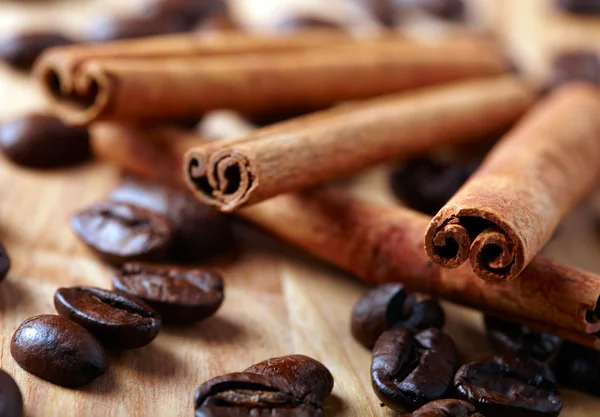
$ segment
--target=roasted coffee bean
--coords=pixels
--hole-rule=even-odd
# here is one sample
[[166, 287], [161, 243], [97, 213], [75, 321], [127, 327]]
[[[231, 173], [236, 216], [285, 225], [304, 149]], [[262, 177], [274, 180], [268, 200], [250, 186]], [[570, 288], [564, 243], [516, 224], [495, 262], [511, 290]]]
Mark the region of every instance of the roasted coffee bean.
[[21, 417], [23, 414], [23, 400], [21, 392], [18, 386], [12, 377], [7, 373], [1, 370], [0, 371], [0, 417]]
[[571, 81], [580, 81], [595, 84], [600, 84], [600, 61], [597, 54], [591, 51], [573, 51], [563, 53], [555, 57], [552, 63], [552, 70], [549, 83], [546, 89], [549, 91]]
[[390, 175], [390, 185], [392, 190], [400, 200], [410, 208], [431, 215], [435, 215], [466, 181], [477, 168], [480, 160], [448, 162], [436, 161], [430, 158], [418, 158], [410, 161], [394, 170]]
[[101, 257], [111, 263], [119, 265], [129, 261], [160, 261], [165, 259], [171, 247], [173, 236], [173, 231], [167, 218], [160, 214], [137, 206], [118, 202], [101, 202], [93, 205], [87, 209], [74, 214], [71, 219], [71, 227], [80, 239]]
[[484, 319], [486, 330], [486, 336], [493, 350], [498, 353], [503, 354], [510, 354], [522, 356], [530, 356], [541, 361], [549, 361], [555, 356], [561, 346], [562, 340], [556, 336], [540, 332], [517, 323], [507, 321], [486, 315]]
[[443, 328], [445, 319], [444, 312], [439, 303], [428, 295], [415, 293], [409, 295], [405, 292], [403, 284], [385, 284], [372, 289], [362, 296], [356, 304], [352, 312], [351, 329], [352, 334], [357, 341], [370, 350], [384, 331], [393, 327], [404, 327], [414, 329]]
[[80, 163], [91, 158], [91, 151], [88, 130], [82, 127], [67, 125], [54, 116], [41, 114], [29, 114], [3, 122], [0, 126], [0, 148], [8, 159], [19, 165], [35, 168], [55, 168]]
[[332, 374], [322, 363], [304, 355], [289, 355], [287, 356], [272, 358], [255, 364], [243, 371], [244, 372], [255, 373], [269, 377], [274, 376], [287, 378], [290, 381], [294, 381], [294, 395], [305, 399], [313, 403], [321, 403], [331, 394], [334, 384], [334, 380]]
[[410, 329], [400, 328], [395, 328], [386, 331], [380, 337], [374, 347], [371, 368], [371, 376], [372, 386], [376, 394], [383, 404], [397, 412], [412, 411], [432, 401], [449, 397], [452, 390], [452, 381], [459, 364], [459, 354], [452, 339], [439, 329], [429, 329], [416, 333]]
[[416, 4], [424, 10], [429, 13], [441, 18], [457, 20], [465, 17], [465, 5], [463, 0], [417, 0]]
[[57, 311], [60, 315], [81, 325], [93, 334], [104, 346], [115, 350], [139, 348], [148, 344], [157, 336], [162, 324], [161, 319], [157, 312], [141, 301], [129, 295], [100, 289], [93, 287], [73, 287], [69, 288], [59, 288], [54, 294], [54, 304]]
[[25, 32], [13, 35], [0, 41], [0, 59], [17, 69], [22, 70], [29, 70], [35, 61], [46, 49], [57, 46], [73, 44], [75, 42], [60, 33], [50, 32]]
[[600, 14], [600, 0], [557, 0], [558, 7], [564, 11], [575, 14], [591, 15]]
[[0, 283], [6, 277], [10, 269], [11, 265], [11, 261], [9, 256], [3, 244], [1, 242], [0, 245]]
[[76, 387], [88, 384], [108, 370], [108, 360], [102, 347], [92, 334], [83, 327], [72, 321], [57, 315], [40, 315], [25, 320], [19, 327], [14, 334], [11, 341], [11, 353], [16, 362], [25, 370], [45, 380], [58, 385], [70, 387]]
[[179, 22], [184, 27], [190, 29], [199, 23], [218, 14], [223, 15], [228, 13], [228, 8], [226, 0], [152, 0], [144, 3], [141, 11], [141, 15], [150, 17], [163, 19], [167, 18]]
[[456, 374], [454, 382], [458, 398], [475, 404], [478, 410], [487, 417], [529, 417], [558, 416], [562, 408], [562, 401], [555, 384], [551, 379], [547, 378], [547, 367], [540, 362], [534, 362], [528, 363], [526, 359], [521, 358], [514, 360], [494, 360], [470, 363], [462, 366]]
[[474, 405], [464, 401], [452, 399], [447, 399], [443, 400], [439, 400], [429, 403], [410, 414], [403, 415], [405, 417], [486, 417], [479, 413], [478, 413]]
[[387, 27], [394, 27], [398, 23], [397, 18], [398, 9], [397, 5], [394, 0], [359, 0], [371, 14], [380, 22]]
[[293, 14], [289, 15], [281, 16], [278, 20], [273, 23], [273, 31], [277, 33], [292, 33], [300, 30], [315, 29], [324, 30], [322, 29], [341, 31], [345, 31], [346, 29], [341, 23], [341, 22], [315, 15], [301, 14]]
[[532, 357], [522, 356], [518, 356], [511, 354], [506, 354], [504, 355], [493, 355], [493, 356], [481, 359], [480, 362], [494, 362], [508, 367], [518, 373], [530, 375], [540, 375], [544, 378], [556, 384], [556, 378], [548, 363], [535, 359]]
[[132, 178], [127, 178], [108, 196], [112, 200], [133, 204], [165, 215], [170, 221], [173, 231], [173, 244], [168, 258], [177, 262], [195, 262], [236, 249], [236, 244], [232, 230], [230, 218], [212, 208], [201, 203], [192, 196], [187, 190], [170, 186]]
[[262, 417], [320, 417], [324, 415], [320, 404], [314, 404], [303, 398], [298, 397], [293, 393], [297, 391], [294, 381], [287, 378], [275, 376], [268, 376], [252, 373], [242, 372], [244, 373], [234, 373], [214, 378], [200, 385], [195, 394], [195, 401], [196, 417], [241, 417], [245, 416]]
[[109, 15], [102, 16], [93, 21], [87, 32], [86, 41], [94, 43], [107, 42], [122, 39], [136, 38], [184, 32], [190, 29], [178, 19], [174, 19], [167, 16], [163, 17], [125, 16], [114, 16]]
[[158, 311], [162, 318], [164, 323], [177, 324], [191, 323], [202, 320], [214, 314], [221, 305], [224, 299], [224, 283], [222, 277], [216, 272], [194, 269], [185, 269], [173, 266], [172, 267], [138, 263], [131, 263], [125, 265], [113, 278], [113, 284], [114, 288], [137, 297], [141, 299]]
[[585, 392], [596, 396], [600, 396], [600, 352], [586, 347], [569, 342], [565, 342], [561, 348], [555, 360], [551, 366], [561, 386]]

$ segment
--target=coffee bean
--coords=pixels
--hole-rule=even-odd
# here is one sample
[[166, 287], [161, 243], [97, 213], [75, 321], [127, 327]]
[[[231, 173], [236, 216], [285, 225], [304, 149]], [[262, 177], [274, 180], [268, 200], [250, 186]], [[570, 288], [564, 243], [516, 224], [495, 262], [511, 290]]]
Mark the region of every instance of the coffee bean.
[[14, 334], [11, 341], [11, 353], [16, 362], [25, 370], [43, 379], [55, 384], [68, 387], [76, 387], [88, 384], [108, 370], [108, 361], [105, 353], [99, 342], [85, 328], [74, 322], [57, 315], [40, 315], [25, 320], [19, 327]]
[[511, 354], [506, 354], [504, 355], [495, 355], [481, 359], [480, 362], [492, 362], [506, 366], [520, 374], [533, 375], [538, 375], [556, 384], [556, 378], [548, 363], [526, 356], [518, 356]]
[[74, 214], [71, 219], [71, 227], [80, 239], [101, 257], [111, 263], [119, 265], [129, 261], [160, 261], [165, 259], [171, 247], [173, 236], [173, 231], [167, 218], [155, 212], [129, 204], [117, 202], [101, 202], [93, 205], [87, 209]]
[[180, 22], [183, 27], [190, 29], [199, 23], [218, 14], [223, 15], [228, 14], [228, 8], [226, 0], [154, 0], [143, 3], [143, 9], [139, 12], [143, 16], [147, 16], [153, 18], [169, 19]]
[[73, 287], [69, 288], [60, 288], [55, 292], [54, 299], [55, 308], [60, 315], [81, 325], [93, 334], [104, 346], [115, 350], [139, 348], [148, 344], [157, 336], [162, 324], [161, 319], [157, 312], [141, 301], [129, 295], [114, 292], [92, 287]]
[[108, 197], [112, 200], [133, 204], [165, 215], [169, 220], [173, 229], [173, 244], [168, 258], [177, 262], [196, 262], [231, 251], [235, 250], [236, 244], [232, 230], [230, 218], [212, 208], [201, 203], [191, 195], [188, 190], [162, 184], [127, 177]]
[[9, 256], [3, 244], [1, 242], [0, 245], [0, 283], [6, 277], [10, 269], [11, 265], [11, 261]]
[[352, 313], [351, 328], [352, 334], [357, 341], [370, 350], [384, 331], [393, 327], [403, 327], [424, 330], [433, 327], [441, 329], [444, 325], [445, 317], [444, 312], [439, 303], [428, 295], [415, 293], [409, 295], [405, 292], [403, 284], [384, 284], [373, 289], [364, 294], [355, 305]]
[[441, 162], [428, 158], [417, 158], [409, 161], [392, 172], [389, 180], [391, 189], [404, 204], [413, 209], [431, 215], [435, 215], [466, 181], [477, 168], [480, 162], [479, 160], [465, 161]]
[[113, 284], [114, 288], [137, 297], [141, 299], [158, 311], [165, 323], [176, 324], [190, 323], [202, 320], [214, 314], [222, 304], [224, 297], [224, 284], [220, 275], [215, 272], [196, 269], [185, 269], [173, 266], [169, 267], [138, 263], [130, 263], [123, 266], [120, 272], [113, 277]]
[[453, 378], [459, 365], [459, 355], [453, 340], [439, 329], [429, 329], [416, 333], [410, 329], [400, 328], [394, 328], [383, 333], [377, 341], [373, 350], [373, 358], [371, 366], [371, 380], [374, 391], [383, 404], [397, 412], [412, 411], [432, 401], [450, 396]]
[[380, 22], [387, 27], [394, 27], [398, 23], [397, 18], [398, 8], [393, 0], [359, 0], [366, 9]]
[[163, 17], [115, 16], [107, 15], [95, 19], [87, 31], [86, 40], [93, 43], [107, 42], [122, 39], [136, 38], [177, 33], [184, 32], [188, 30], [187, 26], [177, 19], [174, 19], [167, 16]]
[[242, 372], [254, 373], [270, 377], [270, 376], [283, 377], [292, 382], [293, 393], [297, 397], [303, 398], [313, 403], [321, 403], [331, 394], [334, 384], [334, 380], [332, 374], [322, 363], [304, 355], [290, 355], [268, 359], [251, 366]]
[[23, 400], [21, 392], [18, 386], [12, 377], [4, 371], [0, 370], [0, 417], [21, 417], [23, 414]]
[[559, 337], [537, 331], [526, 326], [520, 324], [507, 321], [486, 315], [484, 320], [486, 329], [487, 338], [493, 350], [498, 353], [503, 354], [509, 354], [525, 356], [530, 356], [541, 361], [549, 361], [555, 356], [559, 349], [562, 342]]
[[53, 32], [24, 32], [15, 34], [0, 41], [0, 59], [5, 61], [9, 65], [20, 70], [29, 70], [32, 66], [37, 58], [47, 49], [52, 47], [72, 44], [76, 42], [59, 33]]
[[600, 352], [589, 348], [568, 342], [565, 342], [561, 348], [552, 366], [560, 385], [569, 388], [585, 392], [596, 396], [600, 396]]
[[465, 5], [463, 0], [418, 0], [416, 4], [427, 12], [435, 16], [446, 19], [459, 20], [464, 18], [465, 14]]
[[196, 417], [242, 417], [246, 416], [265, 417], [323, 417], [323, 412], [320, 404], [315, 404], [294, 395], [294, 382], [282, 377], [261, 375], [253, 373], [241, 372], [243, 373], [233, 373], [214, 378], [200, 385], [195, 394], [195, 401]]
[[572, 51], [563, 53], [555, 57], [552, 63], [552, 72], [546, 90], [550, 91], [566, 83], [573, 81], [580, 81], [595, 84], [600, 84], [600, 61], [597, 54], [593, 52], [583, 51]]
[[557, 4], [558, 8], [563, 10], [563, 11], [575, 14], [591, 15], [600, 14], [600, 0], [557, 0]]
[[[280, 18], [273, 23], [273, 31], [276, 33], [292, 33], [298, 31], [310, 29], [345, 31], [346, 29], [340, 22], [320, 16], [305, 14], [299, 14], [295, 13], [295, 14], [280, 16]], [[280, 115], [277, 119], [283, 119]], [[270, 124], [268, 123], [263, 123], [264, 124]]]
[[478, 413], [474, 405], [464, 401], [452, 399], [447, 399], [443, 400], [437, 400], [425, 405], [412, 413], [404, 416], [405, 417], [486, 417], [479, 413]]
[[487, 417], [503, 417], [507, 416], [522, 417], [529, 417], [558, 416], [562, 408], [562, 401], [555, 384], [541, 373], [536, 373], [534, 368], [514, 362], [482, 361], [463, 365], [456, 374], [454, 382], [459, 399], [475, 404], [478, 410]]
[[85, 127], [69, 126], [54, 116], [41, 114], [28, 114], [3, 122], [0, 126], [0, 148], [8, 159], [19, 165], [34, 168], [55, 168], [80, 163], [91, 158], [91, 151], [88, 131]]

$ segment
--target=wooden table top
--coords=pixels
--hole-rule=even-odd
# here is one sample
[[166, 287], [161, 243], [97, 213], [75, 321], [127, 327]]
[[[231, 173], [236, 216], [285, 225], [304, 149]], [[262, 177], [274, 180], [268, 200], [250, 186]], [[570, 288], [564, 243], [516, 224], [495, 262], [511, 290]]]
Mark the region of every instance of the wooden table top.
[[[335, 376], [335, 390], [326, 403], [326, 417], [394, 416], [381, 407], [370, 386], [369, 371], [370, 353], [354, 342], [349, 332], [349, 317], [353, 304], [367, 287], [356, 279], [243, 226], [237, 228], [245, 250], [234, 264], [219, 266], [226, 280], [226, 300], [216, 316], [196, 325], [183, 328], [165, 328], [152, 345], [112, 357], [110, 371], [87, 387], [75, 390], [55, 386], [23, 371], [10, 356], [9, 346], [12, 333], [24, 319], [34, 315], [54, 312], [52, 297], [57, 287], [81, 284], [110, 288], [111, 271], [88, 252], [69, 229], [68, 220], [72, 212], [104, 197], [118, 180], [118, 171], [100, 162], [65, 170], [43, 172], [21, 169], [2, 159], [0, 166], [0, 238], [6, 245], [14, 263], [8, 277], [0, 286], [0, 366], [16, 379], [24, 395], [27, 416], [193, 416], [192, 395], [200, 383], [214, 376], [243, 369], [266, 358], [293, 353], [303, 353], [323, 362]], [[56, 6], [51, 3], [0, 3], [0, 34], [22, 26], [72, 23], [74, 29], [86, 18], [111, 5], [123, 5], [120, 1], [99, 0], [95, 1], [76, 1]], [[590, 216], [581, 208], [565, 224], [546, 252], [564, 261], [600, 272], [598, 235], [594, 235]], [[489, 352], [479, 313], [445, 303], [448, 330], [467, 360]], [[0, 66], [0, 120], [30, 109], [44, 108], [38, 92], [26, 77]], [[587, 395], [564, 390], [564, 417], [592, 417], [598, 415], [600, 400]], [[375, 174], [363, 181], [365, 194], [387, 202], [385, 176]]]

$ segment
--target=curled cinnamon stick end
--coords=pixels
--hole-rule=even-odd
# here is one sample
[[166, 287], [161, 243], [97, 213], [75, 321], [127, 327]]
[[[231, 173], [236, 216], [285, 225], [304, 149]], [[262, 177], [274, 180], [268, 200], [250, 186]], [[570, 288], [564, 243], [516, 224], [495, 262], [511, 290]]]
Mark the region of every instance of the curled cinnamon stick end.
[[425, 241], [433, 243], [425, 246], [428, 256], [437, 264], [445, 268], [457, 268], [468, 260], [476, 274], [487, 282], [496, 283], [505, 281], [507, 276], [516, 276], [524, 267], [525, 260], [520, 254], [522, 250], [522, 244], [516, 235], [510, 232], [510, 228], [505, 225], [501, 219], [488, 212], [473, 210], [464, 210], [449, 214], [445, 211], [434, 218], [427, 229]]
[[186, 170], [185, 175], [189, 185], [197, 191], [196, 196], [206, 204], [219, 207], [221, 211], [229, 212], [246, 203], [251, 193], [258, 185], [258, 179], [249, 160], [244, 156], [232, 150], [224, 150], [210, 155], [208, 162], [200, 152], [190, 152], [184, 164]]
[[425, 249], [433, 262], [445, 268], [456, 268], [468, 259], [475, 274], [490, 283], [509, 281], [517, 277], [547, 242], [562, 219], [595, 184], [600, 174], [600, 166], [596, 163], [600, 157], [600, 95], [595, 86], [575, 83], [563, 86], [541, 102], [516, 125], [490, 152], [483, 163], [464, 186], [459, 190], [431, 221], [425, 236]]

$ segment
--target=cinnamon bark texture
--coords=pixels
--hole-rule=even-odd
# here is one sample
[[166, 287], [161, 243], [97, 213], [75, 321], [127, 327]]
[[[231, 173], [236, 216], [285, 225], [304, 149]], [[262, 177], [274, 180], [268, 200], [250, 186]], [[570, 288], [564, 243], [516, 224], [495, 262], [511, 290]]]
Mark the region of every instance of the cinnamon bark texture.
[[450, 40], [423, 44], [410, 41], [353, 43], [326, 48], [265, 53], [238, 54], [214, 57], [189, 57], [157, 59], [107, 58], [93, 58], [82, 61], [74, 68], [63, 70], [62, 66], [70, 68], [67, 59], [55, 58], [53, 66], [49, 57], [42, 60], [36, 71], [37, 77], [56, 112], [63, 118], [73, 124], [85, 124], [105, 120], [131, 121], [142, 120], [167, 120], [197, 118], [209, 110], [229, 108], [254, 116], [266, 116], [274, 112], [298, 112], [324, 108], [340, 101], [367, 98], [387, 93], [460, 79], [499, 74], [506, 71], [507, 67], [503, 56], [493, 43], [481, 40]]
[[522, 115], [533, 102], [535, 95], [534, 87], [515, 77], [508, 76], [444, 85], [377, 99], [348, 107], [339, 108], [261, 129], [247, 136], [197, 147], [188, 154], [185, 169], [189, 185], [201, 201], [227, 212], [285, 193], [310, 187], [351, 173], [374, 164], [425, 151], [439, 145], [460, 143], [479, 138], [508, 127]]
[[[511, 281], [504, 285], [490, 285], [479, 279], [467, 265], [454, 269], [444, 269], [430, 262], [423, 248], [422, 236], [430, 217], [399, 207], [389, 207], [365, 202], [338, 191], [322, 190], [296, 194], [283, 195], [240, 211], [239, 215], [285, 241], [372, 283], [403, 282], [409, 291], [424, 292], [503, 318], [526, 324], [593, 348], [600, 349], [600, 276], [559, 265], [539, 255], [522, 273], [520, 279]], [[183, 160], [182, 147], [195, 145], [194, 139], [181, 135], [173, 135], [171, 141], [165, 143], [173, 145], [170, 151], [155, 145], [151, 136], [145, 137], [142, 130], [136, 135], [120, 135], [120, 141], [123, 145], [107, 157], [126, 170], [130, 170], [132, 161], [140, 158], [141, 153], [134, 151], [138, 146], [155, 149], [154, 154], [165, 158], [164, 165], [177, 155]], [[153, 164], [136, 164], [138, 174], [151, 178], [155, 175]], [[174, 181], [183, 179], [173, 171], [169, 171]]]
[[91, 134], [90, 140], [92, 149], [96, 157], [113, 163], [129, 173], [151, 180], [155, 180], [163, 182], [174, 182], [181, 184], [182, 180], [178, 175], [181, 171], [182, 158], [187, 150], [201, 143], [202, 139], [197, 135], [179, 128], [168, 126], [162, 126], [144, 129], [138, 126], [105, 122], [93, 125], [90, 130]]
[[516, 278], [550, 238], [558, 224], [568, 211], [592, 188], [600, 173], [600, 92], [591, 85], [573, 84], [564, 86], [539, 104], [510, 132], [493, 148], [480, 167], [469, 180], [432, 220], [425, 235], [425, 247], [430, 258], [437, 264], [445, 268], [456, 268], [468, 260], [476, 275], [489, 282], [503, 282]]

